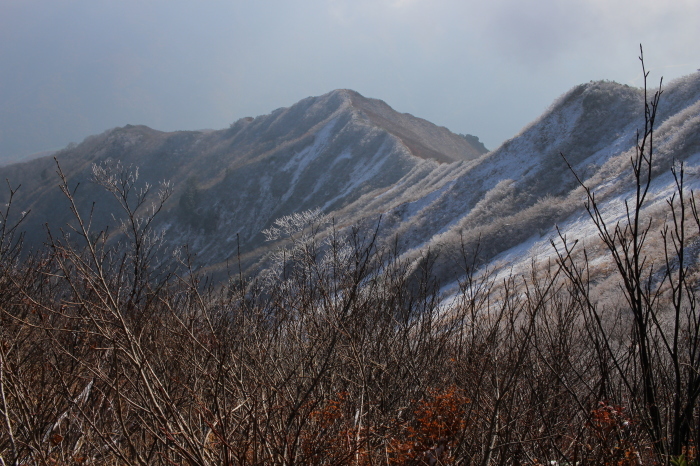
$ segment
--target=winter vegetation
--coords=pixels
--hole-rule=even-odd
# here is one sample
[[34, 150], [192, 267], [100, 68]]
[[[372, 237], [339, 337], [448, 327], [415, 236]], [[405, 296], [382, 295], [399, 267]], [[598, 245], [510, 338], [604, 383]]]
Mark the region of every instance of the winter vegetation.
[[[322, 101], [311, 99], [262, 119], [238, 121], [227, 132], [238, 135], [248, 125], [264, 124], [271, 133], [280, 119], [312, 119], [318, 134], [281, 125], [305, 141], [282, 152], [269, 143], [278, 168], [292, 184], [260, 183], [258, 194], [268, 197], [252, 211], [229, 210], [211, 200], [232, 181], [246, 183], [259, 154], [221, 173], [180, 175], [179, 183], [149, 183], [149, 174], [125, 163], [67, 157], [69, 168], [54, 160], [62, 201], [69, 206], [70, 221], [46, 226], [43, 246], [23, 234], [35, 212], [17, 211], [29, 197], [9, 183], [0, 222], [0, 464], [188, 464], [205, 465], [264, 464], [697, 465], [700, 440], [700, 313], [698, 270], [700, 150], [697, 133], [700, 78], [694, 76], [654, 92], [601, 83], [577, 86], [517, 137], [492, 152], [456, 162], [412, 156], [414, 152], [452, 154], [471, 138], [452, 136], [417, 119], [391, 116], [390, 107], [343, 90], [326, 96], [341, 109], [330, 118], [313, 110]], [[231, 219], [257, 218], [257, 240], [240, 239], [247, 226], [228, 232], [230, 255], [223, 280], [203, 267], [197, 246], [167, 239], [175, 230], [180, 240], [201, 236], [200, 245], [221, 239]], [[144, 153], [137, 133], [111, 132], [69, 150], [82, 154], [105, 147], [104, 141]], [[346, 181], [324, 181], [321, 170], [307, 171], [322, 158], [352, 174]], [[367, 152], [348, 151], [338, 135], [361, 127]], [[111, 207], [109, 229], [89, 198]], [[208, 145], [215, 158], [214, 140], [190, 133], [176, 136]], [[287, 202], [306, 207], [273, 218]], [[413, 135], [441, 134], [419, 146], [408, 132]], [[395, 139], [366, 124], [365, 117], [382, 125]], [[344, 114], [355, 98], [354, 120]], [[629, 128], [639, 128], [629, 147]], [[310, 194], [326, 192], [317, 203]]]

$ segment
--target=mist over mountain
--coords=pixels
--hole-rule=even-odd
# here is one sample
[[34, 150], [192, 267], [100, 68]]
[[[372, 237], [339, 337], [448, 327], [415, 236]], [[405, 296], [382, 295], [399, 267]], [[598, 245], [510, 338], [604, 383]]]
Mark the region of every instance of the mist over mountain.
[[[629, 158], [635, 147], [637, 130], [643, 126], [644, 95], [641, 89], [604, 81], [578, 85], [554, 102], [544, 114], [491, 153], [472, 135], [461, 136], [412, 115], [398, 113], [382, 101], [366, 98], [351, 90], [337, 90], [258, 117], [240, 119], [225, 130], [162, 132], [140, 125], [112, 129], [54, 154], [75, 192], [80, 212], [87, 218], [92, 211], [92, 230], [119, 228], [111, 214], [118, 211], [118, 203], [92, 180], [94, 165], [110, 168], [117, 163], [138, 171], [140, 181], [155, 186], [164, 180], [172, 183], [173, 193], [158, 218], [156, 228], [163, 231], [169, 247], [189, 246], [197, 264], [218, 273], [240, 259], [245, 270], [263, 262], [272, 246], [261, 232], [283, 216], [316, 209], [324, 216], [317, 234], [358, 224], [371, 228], [379, 226], [380, 242], [396, 241], [403, 256], [418, 262], [427, 249], [440, 254], [436, 272], [445, 283], [458, 279], [463, 271], [457, 257], [464, 251], [478, 250], [481, 265], [507, 269], [527, 263], [533, 255], [547, 259], [554, 253], [549, 240], [558, 236], [556, 225], [564, 233], [595, 243], [596, 233], [587, 222], [581, 189], [562, 154], [582, 180], [596, 191], [607, 215], [616, 220], [631, 189]], [[687, 187], [700, 186], [700, 72], [665, 85], [657, 123], [652, 209], [671, 195], [674, 183], [669, 171], [673, 163], [685, 162]], [[46, 225], [54, 232], [72, 221], [67, 203], [57, 188], [56, 163], [51, 156], [0, 168], [0, 176], [21, 187], [12, 203], [18, 210], [31, 211], [22, 225], [28, 245], [36, 247], [46, 239]], [[7, 203], [7, 193], [3, 191], [0, 200]]]

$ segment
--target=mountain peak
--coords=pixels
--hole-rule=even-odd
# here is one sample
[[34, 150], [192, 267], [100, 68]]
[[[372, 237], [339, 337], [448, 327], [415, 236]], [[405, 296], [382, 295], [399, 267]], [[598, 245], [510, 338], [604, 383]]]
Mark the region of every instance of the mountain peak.
[[437, 161], [439, 163], [451, 163], [475, 159], [486, 152], [484, 147], [460, 136], [449, 130], [407, 113], [399, 113], [382, 100], [365, 97], [358, 92], [350, 89], [337, 89], [319, 96], [306, 98], [287, 108], [280, 108], [267, 115], [259, 117], [254, 120], [239, 121], [232, 126], [232, 130], [238, 131], [244, 127], [255, 126], [268, 128], [269, 140], [279, 140], [280, 138], [299, 137], [305, 134], [314, 134], [329, 121], [341, 115], [352, 118], [356, 123], [378, 129], [390, 134], [412, 155], [418, 158]]
[[401, 113], [395, 110], [385, 102], [379, 99], [369, 98], [352, 89], [337, 89], [318, 97], [311, 97], [301, 101], [290, 109], [299, 105], [305, 108], [319, 107], [330, 113], [340, 110], [348, 110], [366, 122], [387, 132], [398, 139], [411, 154], [421, 159], [431, 159], [441, 163], [449, 163], [470, 160], [478, 157], [489, 151], [482, 144], [478, 144], [467, 138], [463, 138], [444, 127], [437, 126], [426, 120], [416, 117], [409, 113]]
[[487, 152], [483, 145], [475, 144], [444, 127], [435, 125], [423, 119], [416, 117], [411, 114], [398, 112], [383, 101], [378, 99], [367, 98], [354, 91], [348, 90], [342, 90], [344, 96], [349, 96], [352, 108], [365, 117], [371, 123], [385, 130], [399, 139], [411, 152], [415, 156], [425, 159], [433, 159], [441, 163], [449, 163], [474, 159]]

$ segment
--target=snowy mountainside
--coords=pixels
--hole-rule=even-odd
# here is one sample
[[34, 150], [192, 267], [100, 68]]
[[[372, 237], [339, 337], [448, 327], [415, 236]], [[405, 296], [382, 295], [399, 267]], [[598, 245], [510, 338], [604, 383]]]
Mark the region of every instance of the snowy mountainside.
[[[422, 209], [409, 219], [400, 208], [389, 213], [404, 219], [394, 229], [412, 250], [407, 257], [419, 257], [419, 250], [429, 249], [441, 251], [446, 258], [439, 272], [445, 281], [455, 280], [461, 272], [456, 260], [448, 259], [459, 255], [463, 243], [468, 252], [479, 246], [479, 257], [486, 266], [500, 268], [508, 273], [513, 267], [528, 268], [534, 255], [541, 259], [553, 258], [554, 252], [549, 239], [557, 239], [556, 225], [565, 234], [590, 245], [597, 243], [597, 234], [583, 208], [583, 192], [568, 167], [564, 156], [587, 186], [592, 188], [611, 222], [622, 220], [624, 201], [632, 196], [630, 157], [635, 151], [637, 129], [643, 130], [643, 90], [608, 82], [592, 82], [574, 88], [555, 102], [541, 117], [499, 148], [464, 166], [461, 173], [444, 190], [428, 195]], [[687, 189], [697, 189], [700, 185], [700, 72], [664, 85], [654, 139], [655, 148], [652, 193], [646, 212], [660, 222], [666, 217], [663, 208], [676, 187], [670, 170], [673, 163], [684, 162]]]
[[[270, 243], [262, 233], [278, 218], [318, 208], [327, 221], [319, 226], [319, 237], [352, 225], [379, 226], [380, 242], [398, 244], [403, 257], [418, 263], [426, 250], [439, 253], [435, 271], [444, 284], [456, 281], [462, 274], [460, 254], [478, 249], [478, 258], [483, 267], [504, 273], [529, 267], [533, 255], [546, 260], [555, 254], [549, 240], [557, 238], [557, 225], [563, 234], [589, 245], [593, 262], [603, 264], [602, 249], [595, 245], [597, 235], [583, 208], [583, 193], [566, 162], [595, 193], [610, 221], [622, 218], [625, 199], [631, 196], [629, 158], [634, 152], [637, 130], [643, 128], [644, 95], [643, 90], [602, 80], [576, 86], [553, 103], [544, 114], [494, 151], [486, 153], [474, 137], [463, 137], [411, 115], [398, 113], [385, 103], [348, 90], [337, 90], [255, 118], [243, 118], [224, 131], [163, 133], [140, 125], [118, 128], [93, 137], [56, 155], [72, 186], [79, 184], [79, 208], [88, 216], [94, 200], [93, 228], [114, 227], [111, 215], [118, 207], [91, 179], [92, 167], [120, 161], [125, 166], [138, 166], [141, 179], [154, 184], [161, 180], [171, 180], [175, 189], [156, 225], [172, 247], [188, 244], [197, 264], [217, 274], [240, 258], [245, 269], [263, 265], [266, 254], [280, 243]], [[675, 185], [669, 169], [680, 160], [685, 163], [687, 188], [700, 188], [700, 72], [664, 85], [654, 139], [655, 151], [652, 192], [647, 212], [656, 219], [655, 232], [665, 220], [663, 208]], [[42, 243], [47, 235], [41, 226], [48, 224], [53, 231], [70, 221], [66, 203], [56, 190], [55, 163], [51, 157], [0, 168], [0, 176], [23, 185], [14, 202], [23, 210], [32, 210], [23, 225], [29, 245]]]
[[[240, 251], [254, 263], [266, 247], [261, 231], [270, 226], [275, 219], [298, 211], [317, 209], [342, 221], [343, 213], [362, 199], [373, 199], [399, 185], [405, 184], [400, 200], [388, 193], [386, 199], [395, 198], [395, 203], [406, 202], [406, 189], [421, 183], [433, 174], [476, 158], [484, 153], [483, 148], [465, 138], [412, 115], [398, 113], [382, 101], [366, 98], [351, 90], [337, 90], [319, 97], [309, 97], [288, 108], [280, 108], [267, 115], [239, 120], [226, 130], [205, 132], [185, 131], [167, 133], [140, 126], [117, 128], [87, 139], [79, 145], [68, 147], [55, 155], [71, 186], [79, 186], [76, 196], [81, 214], [86, 218], [91, 214], [93, 229], [116, 228], [112, 213], [119, 210], [116, 202], [92, 181], [93, 166], [113, 166], [118, 162], [125, 167], [138, 168], [140, 181], [154, 185], [163, 180], [171, 182], [174, 190], [155, 226], [164, 231], [167, 241], [174, 246], [188, 244], [199, 265], [224, 264]], [[0, 168], [0, 176], [22, 187], [13, 202], [18, 208], [32, 212], [23, 223], [28, 246], [41, 244], [46, 238], [45, 224], [55, 233], [71, 219], [67, 204], [56, 188], [56, 166], [52, 156]], [[378, 214], [387, 208], [383, 203], [371, 205], [362, 205], [362, 215]]]

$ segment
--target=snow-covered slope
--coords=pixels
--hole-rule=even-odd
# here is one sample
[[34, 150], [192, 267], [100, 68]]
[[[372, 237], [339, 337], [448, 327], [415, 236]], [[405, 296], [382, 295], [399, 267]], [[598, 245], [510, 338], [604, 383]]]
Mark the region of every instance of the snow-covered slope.
[[[416, 258], [420, 249], [442, 250], [446, 257], [460, 255], [463, 243], [467, 251], [474, 250], [478, 244], [482, 261], [490, 267], [501, 267], [509, 270], [517, 265], [526, 270], [534, 256], [544, 259], [555, 255], [549, 239], [557, 239], [556, 225], [571, 238], [594, 244], [598, 235], [583, 208], [583, 193], [566, 163], [564, 156], [588, 187], [593, 188], [611, 223], [622, 218], [625, 199], [631, 198], [633, 187], [629, 161], [635, 150], [637, 129], [643, 129], [643, 94], [641, 90], [609, 82], [594, 82], [576, 87], [556, 101], [542, 116], [496, 150], [472, 162], [463, 164], [461, 171], [444, 189], [434, 191], [415, 203], [422, 207], [407, 218], [404, 209], [396, 208], [390, 213], [403, 219], [394, 230], [404, 238]], [[661, 217], [660, 211], [676, 187], [670, 169], [675, 160], [684, 162], [686, 173], [686, 186], [690, 189], [700, 186], [700, 72], [664, 86], [654, 139], [654, 178], [647, 211]], [[445, 260], [440, 272], [445, 280], [455, 279], [461, 273], [456, 261]]]
[[[165, 229], [168, 242], [178, 245], [188, 244], [201, 265], [223, 264], [241, 248], [253, 264], [260, 253], [254, 251], [266, 247], [261, 231], [279, 217], [303, 210], [318, 209], [342, 221], [344, 208], [352, 210], [360, 199], [372, 198], [400, 184], [416, 185], [437, 170], [479, 157], [485, 151], [466, 138], [411, 115], [398, 113], [382, 101], [366, 98], [351, 90], [337, 90], [322, 96], [307, 98], [291, 107], [278, 109], [268, 115], [241, 119], [222, 131], [162, 133], [140, 125], [118, 128], [87, 139], [79, 146], [67, 148], [55, 155], [72, 184], [81, 183], [77, 196], [86, 215], [96, 200], [93, 224], [101, 228], [114, 223], [111, 215], [117, 208], [115, 202], [91, 181], [92, 165], [119, 162], [126, 166], [138, 167], [141, 180], [154, 184], [162, 180], [170, 180], [175, 188], [156, 227]], [[56, 228], [68, 222], [69, 212], [56, 189], [55, 165], [52, 158], [44, 158], [0, 168], [0, 176], [23, 186], [15, 203], [32, 212], [24, 224], [29, 244], [38, 244], [45, 238], [44, 223]], [[373, 206], [363, 205], [361, 212], [354, 208], [355, 215], [372, 215], [387, 209], [380, 203]]]
[[[594, 190], [610, 221], [621, 218], [625, 200], [631, 196], [629, 158], [634, 152], [637, 130], [643, 126], [644, 91], [612, 82], [593, 82], [576, 86], [552, 104], [543, 115], [497, 149], [487, 154], [472, 137], [462, 137], [411, 115], [397, 113], [383, 102], [365, 98], [351, 90], [338, 90], [259, 117], [241, 119], [223, 131], [162, 133], [139, 125], [114, 129], [56, 154], [72, 184], [82, 183], [78, 195], [85, 213], [96, 203], [93, 225], [109, 225], [117, 205], [89, 181], [92, 165], [116, 160], [139, 167], [144, 181], [171, 180], [176, 188], [158, 223], [170, 245], [188, 244], [198, 263], [220, 271], [233, 261], [240, 245], [244, 267], [258, 265], [270, 247], [262, 232], [278, 218], [297, 212], [318, 209], [332, 222], [320, 226], [319, 235], [355, 224], [380, 225], [380, 241], [393, 242], [396, 238], [405, 258], [418, 260], [426, 249], [441, 252], [436, 271], [445, 283], [461, 277], [460, 254], [478, 249], [483, 266], [509, 271], [528, 266], [533, 255], [545, 259], [555, 254], [549, 240], [557, 237], [556, 225], [563, 233], [594, 246], [597, 235], [583, 208], [583, 193], [566, 162]], [[655, 135], [655, 168], [649, 212], [660, 220], [660, 210], [675, 188], [670, 169], [675, 160], [685, 162], [687, 187], [700, 187], [700, 72], [665, 85]], [[0, 168], [0, 176], [24, 185], [16, 202], [22, 210], [33, 210], [24, 225], [31, 245], [44, 239], [41, 224], [64, 225], [69, 213], [55, 187], [54, 160], [46, 158]]]

